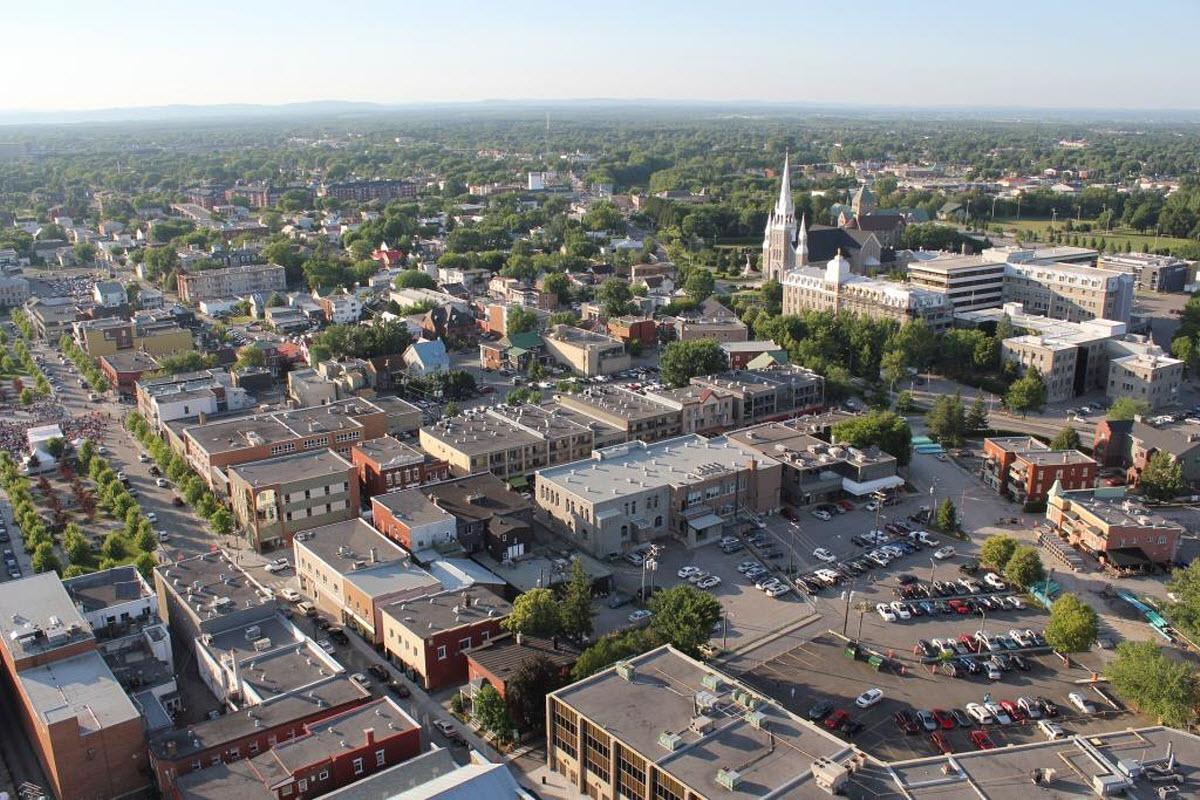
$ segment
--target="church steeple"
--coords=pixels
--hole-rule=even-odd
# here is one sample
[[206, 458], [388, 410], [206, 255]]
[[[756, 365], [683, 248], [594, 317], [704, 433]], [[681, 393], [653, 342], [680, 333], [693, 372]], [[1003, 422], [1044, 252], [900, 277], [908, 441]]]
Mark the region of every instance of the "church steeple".
[[785, 154], [785, 161], [781, 178], [780, 193], [774, 209], [769, 218], [764, 233], [762, 267], [762, 273], [765, 280], [773, 279], [782, 281], [784, 274], [795, 266], [795, 253], [793, 246], [796, 234], [796, 222], [790, 182], [790, 154]]
[[806, 214], [802, 214], [798, 229], [798, 237], [795, 252], [795, 262], [797, 267], [809, 266], [809, 258], [807, 238]]
[[780, 194], [775, 207], [775, 215], [783, 217], [794, 217], [794, 207], [791, 188], [790, 169], [790, 153], [785, 153], [785, 163], [783, 169], [780, 190]]

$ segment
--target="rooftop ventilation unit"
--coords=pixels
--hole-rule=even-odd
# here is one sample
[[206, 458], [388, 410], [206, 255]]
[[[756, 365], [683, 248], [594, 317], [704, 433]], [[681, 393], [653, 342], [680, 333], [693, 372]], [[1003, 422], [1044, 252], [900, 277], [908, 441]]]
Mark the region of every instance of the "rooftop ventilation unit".
[[767, 717], [762, 711], [748, 711], [744, 717], [746, 722], [756, 729], [761, 730], [765, 730], [767, 726]]
[[716, 780], [717, 784], [731, 792], [737, 790], [741, 781], [741, 776], [737, 771], [731, 768], [722, 768], [717, 771]]
[[659, 734], [658, 740], [659, 744], [665, 749], [671, 752], [678, 750], [682, 745], [682, 738], [679, 734], [669, 731], [665, 731]]
[[712, 731], [714, 724], [713, 719], [705, 715], [699, 715], [692, 718], [689, 725], [690, 730], [702, 736], [707, 734]]
[[616, 664], [616, 672], [622, 679], [628, 682], [632, 682], [637, 674], [635, 668], [631, 663], [623, 661]]
[[821, 757], [814, 761], [811, 768], [814, 781], [818, 788], [832, 795], [839, 794], [850, 776], [850, 769], [845, 765], [827, 758]]

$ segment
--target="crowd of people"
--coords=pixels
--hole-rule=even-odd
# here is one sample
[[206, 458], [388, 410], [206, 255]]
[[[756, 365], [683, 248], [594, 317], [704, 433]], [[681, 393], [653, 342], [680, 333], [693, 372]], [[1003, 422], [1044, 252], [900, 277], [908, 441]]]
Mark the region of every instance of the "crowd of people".
[[54, 424], [59, 425], [67, 442], [88, 439], [98, 444], [103, 443], [112, 421], [110, 414], [102, 411], [91, 411], [73, 416], [54, 398], [39, 398], [27, 407], [14, 405], [7, 409], [0, 409], [0, 448], [16, 456], [27, 454], [29, 450], [27, 432], [30, 428]]

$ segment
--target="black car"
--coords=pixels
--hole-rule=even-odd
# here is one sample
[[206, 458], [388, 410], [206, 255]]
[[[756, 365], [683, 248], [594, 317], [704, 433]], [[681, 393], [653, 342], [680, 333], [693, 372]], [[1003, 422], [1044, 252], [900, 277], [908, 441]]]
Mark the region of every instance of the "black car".
[[1022, 658], [1021, 655], [1013, 654], [1008, 656], [1009, 659], [1016, 668], [1022, 671], [1029, 671], [1031, 668], [1029, 662]]
[[977, 561], [969, 561], [960, 565], [958, 569], [962, 573], [968, 575], [973, 575], [978, 571], [980, 566]]
[[916, 651], [923, 655], [923, 656], [932, 658], [937, 654], [931, 643], [923, 639], [919, 639], [916, 644]]
[[316, 616], [313, 620], [313, 624], [317, 627], [323, 630], [328, 630], [332, 625], [332, 623], [324, 617]]
[[978, 674], [982, 669], [975, 659], [967, 657], [958, 658], [957, 660], [958, 665], [964, 669], [970, 674]]
[[381, 664], [372, 664], [366, 669], [369, 673], [380, 681], [387, 682], [390, 678], [388, 670]]
[[832, 712], [834, 708], [833, 702], [829, 700], [819, 700], [808, 710], [807, 717], [812, 721], [818, 721], [822, 720]]
[[962, 709], [954, 708], [948, 712], [952, 715], [959, 727], [969, 729], [975, 725], [973, 721]]
[[915, 576], [910, 574], [900, 574], [896, 580], [901, 585], [908, 585], [916, 583], [919, 579]]
[[607, 601], [608, 608], [618, 608], [624, 606], [632, 601], [632, 596], [618, 592], [614, 592], [609, 597]]
[[398, 680], [390, 680], [387, 684], [390, 689], [400, 698], [408, 698], [411, 693], [407, 686]]
[[851, 536], [851, 542], [856, 545], [862, 547], [868, 547], [873, 546], [873, 542], [860, 535]]
[[1048, 717], [1056, 717], [1059, 712], [1058, 706], [1054, 703], [1046, 698], [1040, 696], [1035, 699], [1038, 706], [1044, 715]]
[[893, 713], [893, 720], [899, 730], [900, 730], [906, 735], [914, 735], [920, 732], [920, 727], [910, 712], [902, 710]]
[[349, 644], [349, 638], [342, 627], [338, 626], [332, 626], [327, 629], [327, 632], [330, 638], [340, 644], [345, 645]]

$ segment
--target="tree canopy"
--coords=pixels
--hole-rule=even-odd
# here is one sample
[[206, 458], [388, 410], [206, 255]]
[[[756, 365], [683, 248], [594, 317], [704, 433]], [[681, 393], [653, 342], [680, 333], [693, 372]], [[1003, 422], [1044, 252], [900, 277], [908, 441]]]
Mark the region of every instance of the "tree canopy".
[[523, 593], [514, 600], [512, 610], [502, 623], [505, 628], [511, 631], [542, 638], [550, 638], [559, 634], [562, 630], [561, 610], [554, 594], [549, 588], [534, 588]]
[[659, 363], [663, 380], [673, 387], [685, 386], [694, 377], [713, 374], [725, 370], [728, 365], [725, 353], [716, 340], [706, 339], [670, 342], [663, 350]]
[[833, 427], [833, 438], [836, 442], [849, 444], [858, 448], [866, 448], [873, 445], [896, 458], [899, 465], [907, 465], [911, 458], [912, 431], [906, 419], [894, 412], [875, 410], [856, 418], [838, 423]]
[[689, 584], [681, 584], [655, 593], [648, 604], [653, 614], [651, 626], [664, 639], [682, 651], [694, 657], [699, 655], [699, 647], [708, 641], [712, 628], [720, 618], [722, 611], [721, 603], [712, 595]]
[[1157, 717], [1160, 723], [1183, 728], [1193, 720], [1198, 699], [1195, 670], [1191, 664], [1169, 657], [1164, 650], [1153, 642], [1126, 642], [1118, 643], [1115, 657], [1106, 668], [1106, 673], [1114, 688], [1141, 711]]
[[1055, 600], [1051, 607], [1049, 620], [1044, 634], [1048, 644], [1056, 650], [1067, 653], [1087, 651], [1095, 642], [1098, 636], [1098, 617], [1094, 609], [1080, 601], [1075, 594], [1065, 593]]
[[1150, 458], [1146, 466], [1139, 475], [1138, 485], [1143, 493], [1149, 498], [1162, 501], [1169, 500], [1183, 493], [1186, 488], [1182, 465], [1168, 453], [1164, 451], [1156, 451]]

